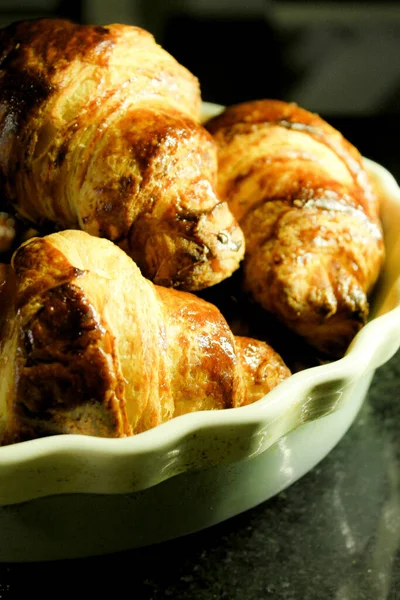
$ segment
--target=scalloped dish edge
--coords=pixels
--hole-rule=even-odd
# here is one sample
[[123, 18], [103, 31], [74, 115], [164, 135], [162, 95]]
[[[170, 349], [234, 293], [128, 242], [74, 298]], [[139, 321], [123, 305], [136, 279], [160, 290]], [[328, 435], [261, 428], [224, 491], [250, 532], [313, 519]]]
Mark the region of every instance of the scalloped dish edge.
[[[396, 258], [400, 253], [400, 235], [392, 224], [400, 221], [400, 189], [392, 175], [383, 167], [368, 159], [364, 159], [367, 167], [379, 187], [384, 198], [383, 222], [384, 232], [389, 234], [391, 246], [380, 282], [375, 305], [372, 312], [376, 314], [357, 334], [344, 357], [333, 362], [300, 371], [281, 383], [262, 399], [248, 406], [220, 411], [208, 411], [191, 413], [177, 417], [148, 431], [122, 439], [110, 439], [79, 435], [59, 435], [32, 440], [0, 448], [0, 481], [3, 480], [0, 504], [9, 504], [56, 493], [73, 493], [83, 491], [98, 493], [122, 493], [144, 489], [186, 470], [239, 460], [265, 451], [283, 436], [299, 426], [339, 410], [344, 402], [350, 402], [351, 395], [342, 393], [365, 375], [372, 372], [391, 358], [400, 346], [400, 266]], [[129, 483], [117, 485], [115, 489], [100, 482], [85, 481], [85, 477], [98, 471], [100, 461], [105, 469], [118, 468], [119, 460], [123, 471], [128, 469], [132, 476]], [[17, 477], [32, 472], [33, 487], [22, 490]], [[65, 480], [57, 487], [55, 483], [61, 472]], [[46, 476], [54, 481], [42, 487]], [[42, 477], [36, 486], [35, 477], [42, 471]], [[392, 210], [396, 213], [398, 219], [392, 218]]]

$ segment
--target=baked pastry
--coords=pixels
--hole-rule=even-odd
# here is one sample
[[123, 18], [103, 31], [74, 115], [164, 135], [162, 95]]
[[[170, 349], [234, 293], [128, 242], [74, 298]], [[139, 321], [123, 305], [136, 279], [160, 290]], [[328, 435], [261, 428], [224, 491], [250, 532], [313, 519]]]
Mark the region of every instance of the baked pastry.
[[15, 239], [16, 235], [16, 224], [15, 220], [11, 214], [4, 211], [0, 211], [0, 255], [6, 254], [11, 249]]
[[342, 135], [319, 117], [293, 104], [270, 100], [261, 100], [230, 107], [206, 124], [218, 144], [219, 160], [218, 194], [225, 200], [244, 231], [246, 243], [246, 254], [244, 262], [244, 287], [258, 303], [324, 354], [340, 356], [366, 320], [368, 312], [368, 296], [379, 274], [384, 254], [383, 238], [378, 214], [379, 204], [359, 153]]
[[11, 266], [3, 266], [0, 290], [0, 440], [5, 444], [51, 434], [74, 433], [108, 437], [124, 437], [147, 430], [176, 416], [193, 411], [238, 407], [257, 400], [290, 374], [282, 359], [265, 343], [247, 338], [235, 338], [217, 307], [191, 294], [154, 285], [142, 276], [134, 262], [113, 243], [77, 230], [69, 230], [29, 240], [16, 251]]
[[21, 244], [30, 238], [40, 235], [44, 235], [50, 231], [45, 232], [46, 227], [43, 227], [41, 233], [36, 229], [16, 215], [14, 210], [7, 204], [2, 204], [0, 199], [0, 264], [9, 264], [13, 253]]
[[57, 229], [78, 228], [96, 236], [105, 237], [120, 245], [137, 263], [145, 276], [162, 285], [191, 290], [201, 289], [219, 282], [236, 270], [244, 253], [243, 235], [227, 206], [215, 194], [217, 171], [216, 149], [212, 138], [199, 123], [200, 91], [197, 79], [157, 44], [151, 34], [137, 27], [115, 24], [103, 27], [74, 24], [63, 19], [40, 19], [18, 22], [0, 31], [0, 193], [12, 204], [19, 215], [39, 227], [43, 221], [53, 223]]

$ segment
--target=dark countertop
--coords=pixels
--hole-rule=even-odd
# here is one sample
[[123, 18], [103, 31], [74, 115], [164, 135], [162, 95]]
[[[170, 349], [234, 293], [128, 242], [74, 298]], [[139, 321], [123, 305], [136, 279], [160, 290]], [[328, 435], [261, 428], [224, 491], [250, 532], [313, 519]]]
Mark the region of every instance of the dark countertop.
[[[338, 445], [319, 465], [281, 494], [257, 507], [205, 531], [153, 547], [95, 558], [40, 564], [0, 564], [0, 600], [37, 596], [42, 598], [73, 597], [117, 597], [121, 595], [136, 599], [163, 600], [168, 598], [198, 600], [226, 599], [231, 600], [400, 600], [400, 438], [398, 434], [400, 418], [400, 351], [377, 371], [365, 403], [354, 424]], [[400, 180], [400, 172], [394, 145], [400, 136], [400, 120], [388, 117], [372, 119], [330, 119], [367, 156], [382, 163]]]
[[168, 598], [198, 600], [224, 599], [231, 600], [398, 600], [400, 596], [400, 439], [398, 434], [400, 418], [400, 351], [392, 359], [377, 371], [365, 403], [352, 427], [337, 446], [319, 465], [281, 494], [253, 509], [205, 531], [152, 547], [102, 557], [50, 563], [0, 565], [0, 598], [4, 600], [38, 594], [42, 598], [56, 598], [60, 589], [66, 596], [114, 598], [122, 594], [136, 599], [163, 600]]

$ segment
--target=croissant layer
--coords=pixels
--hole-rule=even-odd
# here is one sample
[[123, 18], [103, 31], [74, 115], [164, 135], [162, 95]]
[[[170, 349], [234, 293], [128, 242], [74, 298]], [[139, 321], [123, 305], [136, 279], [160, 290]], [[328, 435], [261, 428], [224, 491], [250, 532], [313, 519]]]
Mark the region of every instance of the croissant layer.
[[0, 297], [3, 319], [0, 330], [1, 438], [3, 444], [58, 433], [73, 433], [110, 437], [124, 437], [149, 429], [179, 415], [195, 411], [238, 407], [257, 400], [290, 374], [282, 359], [265, 343], [247, 338], [235, 338], [222, 315], [215, 306], [191, 294], [155, 285], [143, 277], [134, 262], [112, 242], [74, 229], [27, 241], [14, 255], [12, 265], [2, 271], [3, 284], [0, 290], [7, 289]]
[[133, 257], [145, 275], [160, 284], [185, 289], [201, 289], [220, 281], [236, 270], [244, 253], [244, 236], [225, 203], [221, 203], [215, 192], [217, 169], [216, 149], [212, 138], [199, 123], [200, 91], [197, 79], [157, 44], [151, 34], [137, 27], [115, 24], [104, 27], [74, 24], [66, 20], [41, 19], [17, 23], [0, 31], [0, 192], [23, 218], [37, 224], [50, 222], [58, 229], [76, 228], [114, 241]]
[[244, 263], [244, 286], [254, 299], [322, 352], [332, 355], [341, 355], [366, 320], [368, 313], [368, 296], [379, 274], [384, 254], [383, 238], [378, 215], [379, 203], [359, 153], [342, 135], [319, 117], [293, 104], [264, 99], [232, 107], [206, 124], [219, 146], [219, 193], [228, 203], [244, 232], [246, 241], [246, 255]]

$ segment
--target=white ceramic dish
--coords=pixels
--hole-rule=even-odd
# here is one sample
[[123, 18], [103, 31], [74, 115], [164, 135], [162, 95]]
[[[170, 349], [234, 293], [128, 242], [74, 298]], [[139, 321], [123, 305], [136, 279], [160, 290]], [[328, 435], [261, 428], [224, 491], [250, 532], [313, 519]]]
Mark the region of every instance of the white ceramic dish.
[[93, 555], [151, 544], [201, 529], [221, 521], [252, 507], [276, 494], [299, 478], [327, 455], [351, 425], [362, 403], [375, 370], [392, 356], [400, 345], [400, 190], [392, 176], [382, 167], [365, 158], [366, 165], [380, 188], [383, 200], [382, 216], [387, 250], [387, 260], [374, 297], [370, 321], [355, 338], [345, 357], [335, 362], [296, 373], [255, 404], [232, 410], [195, 413], [182, 416], [135, 437], [115, 440], [72, 435], [49, 437], [0, 448], [0, 561], [46, 560]]

